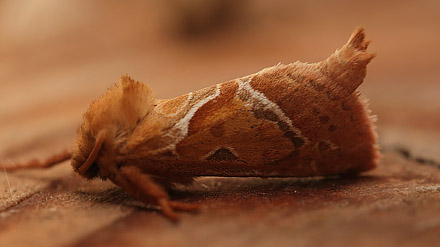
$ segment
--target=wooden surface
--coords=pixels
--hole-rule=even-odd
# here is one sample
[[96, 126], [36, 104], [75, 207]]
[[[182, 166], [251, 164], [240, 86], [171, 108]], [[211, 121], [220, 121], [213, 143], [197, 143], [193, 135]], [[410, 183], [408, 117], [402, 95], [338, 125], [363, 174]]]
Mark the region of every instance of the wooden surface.
[[359, 177], [340, 178], [276, 179], [201, 178], [192, 187], [182, 187], [170, 192], [173, 199], [202, 204], [200, 214], [183, 214], [180, 224], [173, 224], [161, 215], [157, 208], [144, 206], [110, 183], [97, 180], [87, 181], [74, 174], [68, 162], [47, 170], [33, 170], [3, 173], [0, 177], [0, 246], [354, 246], [434, 246], [440, 242], [440, 81], [438, 45], [440, 41], [438, 10], [440, 6], [436, 1], [354, 3], [350, 1], [301, 3], [289, 3], [282, 1], [246, 1], [239, 5], [228, 1], [219, 7], [214, 0], [206, 6], [196, 0], [191, 7], [182, 7], [183, 1], [175, 0], [166, 2], [152, 1], [144, 4], [133, 2], [122, 4], [116, 1], [97, 2], [75, 1], [58, 4], [56, 0], [44, 3], [12, 1], [0, 1], [0, 152], [2, 163], [19, 162], [46, 156], [71, 147], [83, 113], [90, 102], [101, 94], [124, 73], [149, 84], [160, 98], [173, 97], [189, 91], [258, 71], [279, 62], [288, 63], [297, 60], [315, 62], [325, 58], [343, 44], [356, 26], [365, 26], [368, 38], [373, 40], [370, 49], [378, 54], [369, 66], [366, 80], [360, 91], [369, 98], [372, 111], [378, 118], [378, 130], [382, 153], [378, 168]]

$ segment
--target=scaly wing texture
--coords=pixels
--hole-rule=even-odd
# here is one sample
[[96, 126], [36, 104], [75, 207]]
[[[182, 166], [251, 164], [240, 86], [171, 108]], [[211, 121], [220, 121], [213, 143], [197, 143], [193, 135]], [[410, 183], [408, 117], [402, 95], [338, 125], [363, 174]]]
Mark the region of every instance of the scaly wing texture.
[[[301, 176], [322, 175], [363, 171], [375, 167], [377, 156], [376, 137], [366, 104], [355, 90], [362, 82], [366, 73], [366, 66], [374, 56], [366, 52], [367, 43], [363, 29], [359, 27], [349, 39], [348, 43], [338, 50], [325, 61], [312, 64], [297, 62], [287, 65], [279, 65], [265, 69], [255, 74], [209, 87], [174, 99], [158, 101], [152, 118], [145, 120], [135, 133], [137, 140], [128, 144], [132, 153], [136, 150], [137, 158], [149, 162], [157, 160], [152, 166], [160, 173], [160, 168], [178, 170], [184, 169], [188, 174], [201, 175], [236, 176]], [[182, 167], [185, 163], [200, 164], [194, 166]]]

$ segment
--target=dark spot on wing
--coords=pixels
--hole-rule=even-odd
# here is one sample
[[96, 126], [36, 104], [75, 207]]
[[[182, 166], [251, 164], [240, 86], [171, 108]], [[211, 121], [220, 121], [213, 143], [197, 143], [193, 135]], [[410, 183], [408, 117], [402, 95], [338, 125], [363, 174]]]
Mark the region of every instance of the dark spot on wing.
[[318, 149], [321, 151], [325, 151], [329, 149], [330, 146], [326, 143], [324, 142], [320, 142], [318, 145]]
[[329, 100], [334, 101], [338, 100], [340, 98], [331, 91], [327, 91], [326, 93]]
[[351, 107], [349, 103], [345, 101], [344, 103], [343, 101], [341, 105], [342, 109], [342, 110], [347, 111], [351, 110]]
[[229, 149], [225, 148], [221, 148], [217, 150], [213, 153], [213, 154], [208, 157], [207, 156], [207, 160], [220, 161], [230, 161], [237, 160], [237, 158]]
[[268, 120], [271, 121], [275, 122], [279, 120], [279, 118], [274, 112], [267, 110], [255, 109], [253, 112], [254, 116], [259, 119], [263, 118]]
[[331, 133], [332, 132], [336, 130], [337, 128], [338, 127], [334, 125], [330, 125], [328, 129]]
[[278, 121], [278, 123], [277, 123], [280, 130], [284, 132], [288, 131], [289, 129], [289, 127], [287, 123], [283, 121]]
[[323, 85], [319, 83], [314, 80], [310, 80], [309, 82], [313, 89], [314, 88], [316, 91], [321, 92], [324, 90], [324, 86]]
[[327, 116], [320, 116], [319, 119], [320, 123], [323, 124], [330, 122], [329, 121], [329, 117]]
[[305, 142], [304, 139], [301, 138], [296, 136], [296, 133], [295, 133], [291, 131], [286, 131], [283, 136], [289, 139], [290, 139], [296, 148], [299, 148], [303, 146]]
[[294, 137], [292, 141], [295, 147], [298, 148], [302, 147], [303, 146], [305, 142], [304, 139], [303, 139], [299, 137]]
[[218, 137], [224, 136], [223, 135], [225, 130], [224, 129], [224, 123], [223, 123], [216, 125], [212, 127], [211, 126], [210, 132], [213, 136]]

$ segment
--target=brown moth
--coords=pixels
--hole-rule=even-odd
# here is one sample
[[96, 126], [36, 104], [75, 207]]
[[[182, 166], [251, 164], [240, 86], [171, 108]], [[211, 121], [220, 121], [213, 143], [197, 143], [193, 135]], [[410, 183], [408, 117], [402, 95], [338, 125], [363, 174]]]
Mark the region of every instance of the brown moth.
[[84, 116], [72, 154], [68, 153], [55, 156], [45, 162], [25, 164], [17, 167], [46, 167], [71, 157], [72, 166], [76, 172], [89, 179], [95, 178], [108, 179], [144, 203], [159, 205], [166, 217], [177, 220], [176, 210], [194, 210], [197, 206], [170, 200], [164, 188], [177, 184], [191, 184], [195, 178], [202, 176], [251, 177], [298, 177], [356, 173], [372, 169], [377, 165], [378, 151], [372, 118], [364, 100], [356, 90], [366, 76], [366, 66], [375, 55], [366, 52], [368, 44], [363, 29], [358, 27], [344, 46], [324, 61], [312, 64], [297, 62], [286, 65], [280, 64], [254, 74], [189, 93], [173, 99], [157, 100], [148, 86], [125, 76], [102, 96], [91, 104]]

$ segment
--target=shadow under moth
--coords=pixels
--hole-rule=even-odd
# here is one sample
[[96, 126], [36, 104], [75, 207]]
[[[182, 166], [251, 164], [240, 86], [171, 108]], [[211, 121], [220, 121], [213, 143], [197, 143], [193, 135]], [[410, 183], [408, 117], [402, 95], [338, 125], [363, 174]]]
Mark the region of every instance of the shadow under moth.
[[260, 71], [254, 74], [205, 88], [171, 99], [155, 99], [149, 87], [126, 76], [90, 105], [83, 117], [83, 123], [79, 129], [73, 151], [56, 155], [42, 162], [35, 161], [7, 168], [9, 170], [34, 167], [48, 167], [70, 158], [75, 172], [88, 179], [97, 178], [108, 179], [142, 202], [160, 206], [164, 215], [173, 221], [178, 219], [177, 211], [190, 211], [198, 209], [196, 205], [170, 200], [165, 189], [177, 184], [189, 185], [199, 176], [252, 177], [293, 177], [322, 176], [340, 174], [354, 174], [372, 169], [377, 165], [378, 151], [373, 123], [365, 100], [356, 90], [366, 76], [366, 66], [375, 55], [366, 52], [368, 44], [363, 28], [357, 28], [345, 45], [325, 60], [317, 63], [307, 63], [297, 62], [286, 65], [280, 64]]

